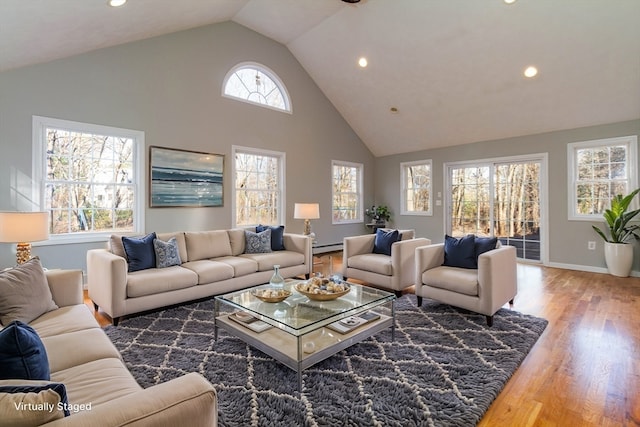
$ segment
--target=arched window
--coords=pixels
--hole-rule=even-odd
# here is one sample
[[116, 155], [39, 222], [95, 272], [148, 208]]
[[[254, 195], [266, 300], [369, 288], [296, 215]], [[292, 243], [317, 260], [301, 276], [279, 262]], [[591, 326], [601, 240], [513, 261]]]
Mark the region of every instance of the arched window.
[[244, 62], [237, 65], [230, 70], [225, 77], [223, 85], [223, 96], [225, 96], [266, 107], [288, 112], [292, 112], [291, 103], [286, 88], [282, 82], [273, 71], [261, 64], [250, 62]]

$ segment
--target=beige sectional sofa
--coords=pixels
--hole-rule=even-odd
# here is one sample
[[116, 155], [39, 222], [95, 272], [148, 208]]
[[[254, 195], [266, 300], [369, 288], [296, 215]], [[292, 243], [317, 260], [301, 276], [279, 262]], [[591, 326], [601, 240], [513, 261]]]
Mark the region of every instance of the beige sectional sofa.
[[[36, 406], [19, 406], [19, 402], [36, 404], [51, 397], [45, 394], [32, 395], [0, 394], [0, 425], [93, 426], [175, 426], [179, 425], [200, 426], [212, 426], [217, 424], [217, 397], [214, 387], [198, 373], [191, 373], [167, 382], [144, 389], [139, 386], [123, 363], [117, 350], [100, 327], [88, 307], [83, 303], [82, 286], [82, 275], [81, 271], [58, 270], [46, 272], [46, 277], [54, 302], [59, 308], [46, 312], [28, 323], [39, 335], [46, 350], [52, 382], [65, 384], [70, 416], [54, 419], [63, 415], [56, 409], [40, 409]], [[0, 386], [44, 385], [47, 381], [16, 379], [0, 380]]]
[[164, 242], [176, 237], [182, 264], [164, 268], [152, 268], [128, 273], [127, 259], [122, 243], [122, 236], [115, 235], [110, 238], [109, 249], [94, 249], [87, 252], [88, 291], [91, 300], [113, 319], [114, 326], [122, 316], [225, 293], [268, 282], [273, 273], [274, 265], [280, 265], [280, 272], [283, 277], [308, 276], [313, 269], [311, 239], [304, 235], [284, 233], [283, 240], [285, 250], [279, 250], [266, 253], [245, 253], [245, 228], [196, 232], [159, 233], [156, 237]]

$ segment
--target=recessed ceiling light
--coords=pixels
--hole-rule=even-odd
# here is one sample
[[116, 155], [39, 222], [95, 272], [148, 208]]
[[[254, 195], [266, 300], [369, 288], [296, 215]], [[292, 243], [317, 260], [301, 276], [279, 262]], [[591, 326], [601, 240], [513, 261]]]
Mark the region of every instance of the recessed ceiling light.
[[515, 3], [516, 0], [505, 0], [503, 1], [507, 4], [511, 4]]
[[359, 66], [363, 68], [367, 67], [368, 63], [368, 60], [364, 57], [360, 57], [358, 61]]
[[530, 78], [534, 77], [538, 74], [538, 70], [537, 68], [533, 66], [528, 66], [524, 71], [524, 73], [525, 77]]
[[125, 4], [127, 0], [108, 0], [108, 5], [113, 7], [117, 7], [121, 6]]

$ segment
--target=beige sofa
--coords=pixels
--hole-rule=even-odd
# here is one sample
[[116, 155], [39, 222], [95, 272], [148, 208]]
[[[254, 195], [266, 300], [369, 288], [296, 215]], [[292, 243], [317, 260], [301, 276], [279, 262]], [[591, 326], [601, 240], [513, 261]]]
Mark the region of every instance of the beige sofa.
[[415, 270], [415, 249], [420, 246], [429, 245], [431, 241], [425, 238], [415, 238], [415, 230], [400, 230], [402, 240], [396, 242], [391, 245], [391, 256], [374, 252], [375, 234], [363, 235], [343, 238], [343, 275], [345, 279], [357, 279], [386, 289], [395, 292], [399, 297], [402, 290], [414, 284]]
[[[212, 426], [217, 424], [217, 397], [214, 387], [198, 373], [191, 373], [167, 382], [144, 389], [139, 386], [123, 363], [117, 350], [95, 320], [94, 316], [83, 302], [82, 289], [82, 275], [80, 271], [58, 270], [46, 272], [47, 280], [54, 301], [59, 308], [45, 313], [28, 323], [39, 335], [46, 349], [51, 375], [51, 382], [65, 384], [71, 416], [35, 425], [62, 426], [174, 426], [187, 424], [191, 426]], [[0, 399], [0, 425], [23, 425], [24, 417], [37, 418], [50, 418], [52, 414], [35, 413], [35, 409], [21, 410], [15, 408], [11, 395], [5, 395], [4, 400]], [[0, 386], [15, 385], [40, 385], [47, 382], [22, 380], [0, 380]], [[16, 421], [15, 416], [23, 417]]]
[[157, 238], [166, 242], [174, 236], [177, 241], [182, 264], [165, 268], [153, 268], [128, 273], [126, 255], [122, 245], [122, 236], [113, 235], [108, 249], [95, 249], [87, 251], [88, 293], [97, 310], [98, 306], [112, 318], [115, 326], [122, 316], [225, 293], [268, 282], [273, 273], [274, 265], [280, 265], [280, 272], [283, 277], [308, 276], [313, 269], [311, 239], [304, 235], [285, 233], [283, 240], [285, 249], [266, 253], [245, 253], [245, 229], [231, 229], [197, 232], [158, 233]]

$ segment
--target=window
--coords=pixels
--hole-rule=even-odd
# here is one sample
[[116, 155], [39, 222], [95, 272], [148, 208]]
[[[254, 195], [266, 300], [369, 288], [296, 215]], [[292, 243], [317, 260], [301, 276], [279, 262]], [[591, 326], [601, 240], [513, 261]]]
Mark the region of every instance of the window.
[[432, 165], [431, 160], [422, 160], [424, 161], [406, 162], [401, 164], [402, 189], [401, 190], [401, 214], [406, 215], [432, 215], [431, 177]]
[[282, 82], [274, 72], [263, 65], [249, 62], [245, 62], [237, 65], [228, 72], [224, 80], [223, 87], [223, 96], [229, 97], [262, 106], [282, 111], [288, 112], [292, 112], [291, 103], [286, 88]]
[[284, 224], [284, 210], [285, 202], [284, 197], [285, 153], [262, 150], [233, 146], [233, 167], [234, 187], [233, 198], [234, 226], [242, 226], [263, 224], [268, 225], [277, 225]]
[[144, 198], [141, 174], [145, 167], [141, 155], [144, 145], [144, 132], [33, 116], [34, 180], [37, 184], [37, 197], [43, 210], [50, 211], [50, 231], [52, 239], [76, 241], [95, 240], [97, 236], [117, 232], [141, 232], [144, 228]]
[[332, 224], [363, 222], [362, 197], [362, 185], [363, 165], [361, 164], [337, 161], [332, 161]]
[[601, 220], [601, 214], [610, 206], [610, 199], [617, 194], [627, 194], [637, 187], [637, 136], [624, 137], [572, 143], [568, 144], [569, 220]]

